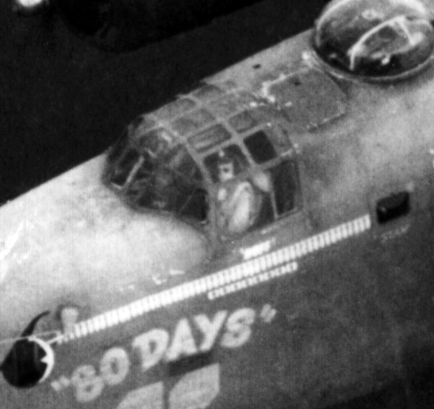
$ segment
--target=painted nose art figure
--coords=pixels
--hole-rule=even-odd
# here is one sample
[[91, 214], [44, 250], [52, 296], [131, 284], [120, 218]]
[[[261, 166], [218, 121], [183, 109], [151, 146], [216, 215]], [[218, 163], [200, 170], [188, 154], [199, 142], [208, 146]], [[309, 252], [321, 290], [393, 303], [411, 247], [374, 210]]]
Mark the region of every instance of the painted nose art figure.
[[54, 351], [49, 343], [37, 337], [32, 335], [39, 320], [49, 313], [45, 312], [35, 317], [24, 331], [21, 336], [14, 344], [11, 350], [1, 365], [0, 368], [6, 381], [12, 385], [21, 388], [25, 388], [34, 386], [45, 381], [51, 373], [54, 367], [55, 359]]

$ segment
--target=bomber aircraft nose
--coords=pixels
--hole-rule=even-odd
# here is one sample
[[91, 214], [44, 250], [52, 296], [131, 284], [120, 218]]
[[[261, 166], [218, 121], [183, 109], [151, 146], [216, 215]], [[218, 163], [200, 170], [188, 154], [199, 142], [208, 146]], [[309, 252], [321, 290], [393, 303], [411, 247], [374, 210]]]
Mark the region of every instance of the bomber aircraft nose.
[[[173, 218], [137, 212], [128, 206], [100, 181], [105, 159], [103, 155], [57, 178], [2, 207], [0, 214], [0, 298], [2, 302], [0, 320], [1, 337], [0, 342], [0, 361], [4, 368], [18, 365], [12, 355], [18, 351], [39, 351], [37, 356], [47, 355], [46, 344], [40, 342], [20, 343], [24, 329], [37, 316], [46, 310], [50, 312], [41, 319], [32, 335], [36, 336], [38, 341], [51, 342], [62, 329], [62, 308], [69, 306], [76, 308], [79, 320], [84, 320], [154, 292], [167, 282], [191, 271], [207, 258], [207, 241], [195, 229]], [[45, 376], [46, 363], [36, 368], [36, 378]], [[30, 341], [27, 335], [23, 341]]]

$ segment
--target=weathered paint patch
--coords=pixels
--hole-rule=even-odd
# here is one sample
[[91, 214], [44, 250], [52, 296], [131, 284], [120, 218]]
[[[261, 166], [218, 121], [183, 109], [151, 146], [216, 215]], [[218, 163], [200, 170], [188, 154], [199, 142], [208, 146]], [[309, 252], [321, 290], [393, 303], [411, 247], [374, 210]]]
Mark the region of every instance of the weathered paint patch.
[[6, 278], [9, 268], [9, 263], [7, 262], [7, 258], [15, 248], [16, 245], [21, 236], [22, 231], [24, 227], [24, 223], [21, 223], [15, 232], [15, 233], [7, 237], [4, 244], [3, 248], [0, 252], [0, 284]]
[[[220, 392], [220, 368], [218, 364], [214, 364], [187, 374], [181, 378], [168, 394], [168, 409], [204, 409], [211, 405]], [[117, 409], [142, 409], [145, 407], [148, 409], [162, 409], [165, 407], [164, 402], [164, 386], [162, 382], [158, 382], [129, 392], [117, 407]]]
[[158, 382], [147, 386], [130, 391], [121, 402], [116, 409], [142, 409], [145, 407], [148, 409], [164, 409], [164, 401], [163, 396], [164, 390], [162, 382]]
[[204, 409], [210, 405], [218, 395], [220, 391], [220, 369], [218, 364], [215, 364], [186, 374], [174, 387], [170, 392], [169, 397], [169, 409]]

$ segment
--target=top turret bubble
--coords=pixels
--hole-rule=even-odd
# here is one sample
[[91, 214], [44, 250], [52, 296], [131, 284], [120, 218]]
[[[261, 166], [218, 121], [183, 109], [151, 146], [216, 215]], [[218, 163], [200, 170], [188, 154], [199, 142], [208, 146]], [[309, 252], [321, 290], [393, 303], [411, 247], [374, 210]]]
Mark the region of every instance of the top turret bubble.
[[434, 46], [434, 32], [429, 12], [419, 0], [335, 0], [330, 3], [322, 13], [316, 23], [313, 41], [314, 49], [322, 60], [332, 67], [354, 75], [372, 78], [394, 78], [404, 76], [424, 66], [432, 54]]

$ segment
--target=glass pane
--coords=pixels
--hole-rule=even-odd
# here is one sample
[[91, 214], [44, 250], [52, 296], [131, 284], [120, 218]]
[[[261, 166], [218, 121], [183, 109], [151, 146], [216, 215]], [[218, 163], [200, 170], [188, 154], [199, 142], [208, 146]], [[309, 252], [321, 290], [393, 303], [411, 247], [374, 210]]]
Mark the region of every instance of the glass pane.
[[107, 159], [109, 164], [113, 163], [113, 162], [118, 160], [123, 153], [126, 148], [128, 143], [128, 138], [127, 133], [125, 130], [124, 132], [120, 138], [111, 146], [108, 152]]
[[207, 206], [208, 201], [206, 191], [201, 188], [202, 180], [202, 175], [199, 168], [184, 147], [179, 146], [165, 155], [157, 157], [148, 156], [142, 163], [140, 167], [135, 173], [126, 194], [130, 201], [134, 203], [136, 207], [160, 210], [173, 212], [175, 215], [187, 217], [200, 221], [206, 220], [208, 211]]
[[207, 192], [203, 189], [192, 186], [185, 185], [180, 187], [179, 194], [179, 204], [178, 213], [182, 216], [194, 219], [200, 222], [206, 221], [208, 217], [208, 197]]
[[266, 162], [276, 157], [276, 153], [274, 148], [272, 144], [269, 140], [266, 134], [262, 131], [258, 131], [244, 139], [245, 144], [256, 163], [261, 164]]
[[217, 125], [199, 133], [189, 138], [189, 141], [198, 152], [202, 152], [220, 144], [225, 141], [231, 139], [231, 135], [222, 125]]
[[268, 169], [256, 171], [244, 179], [231, 179], [219, 185], [217, 195], [217, 226], [223, 238], [241, 234], [270, 224], [280, 217], [294, 210], [296, 201], [297, 189], [297, 177], [294, 164], [288, 160]]
[[140, 159], [139, 155], [136, 151], [132, 149], [128, 149], [124, 154], [122, 158], [117, 162], [113, 164], [109, 173], [109, 181], [114, 187], [118, 188], [122, 188], [126, 183], [130, 174]]
[[167, 130], [163, 128], [157, 128], [146, 133], [138, 138], [138, 146], [141, 153], [147, 152], [151, 154], [151, 156], [158, 156], [168, 151], [175, 143], [175, 139], [173, 135]]
[[180, 115], [194, 108], [196, 104], [191, 100], [185, 98], [181, 98], [176, 100], [165, 105], [153, 113], [158, 119], [165, 120], [170, 120], [175, 117]]
[[244, 132], [252, 128], [257, 125], [257, 123], [250, 113], [246, 111], [243, 112], [230, 119], [229, 120], [230, 125], [239, 133]]
[[289, 212], [295, 208], [296, 200], [295, 202], [297, 191], [297, 176], [294, 164], [288, 160], [280, 164], [271, 170], [276, 208], [278, 216], [282, 215]]
[[170, 168], [171, 172], [177, 175], [178, 178], [184, 179], [186, 183], [195, 183], [201, 186], [202, 182], [202, 174], [200, 170], [195, 162], [188, 152], [184, 146], [178, 146], [175, 150], [171, 152], [168, 156], [162, 159], [161, 164], [163, 166]]
[[247, 160], [242, 152], [240, 147], [236, 145], [230, 145], [230, 146], [206, 157], [204, 162], [211, 176], [212, 180], [216, 183], [223, 182], [232, 178], [247, 169]]
[[175, 120], [172, 124], [172, 128], [181, 135], [186, 135], [195, 132], [212, 122], [216, 119], [207, 111], [203, 109], [200, 109]]
[[237, 179], [233, 179], [219, 185], [217, 196], [217, 225], [223, 236], [231, 236], [245, 232], [265, 225], [274, 221], [273, 208], [271, 198], [271, 193], [273, 189], [271, 177], [269, 171], [259, 171], [244, 180]]
[[164, 211], [170, 211], [174, 210], [175, 204], [175, 197], [176, 191], [174, 187], [173, 175], [166, 169], [162, 168], [150, 173], [148, 178], [134, 180], [134, 182], [130, 185], [127, 193], [137, 206], [144, 209], [152, 209]]
[[134, 174], [131, 174], [130, 179], [131, 179], [127, 189], [125, 193], [129, 202], [135, 202], [137, 198], [145, 194], [145, 192], [148, 192], [152, 179], [154, 171], [154, 166], [150, 157], [149, 154], [145, 154], [141, 159], [138, 166], [136, 165], [134, 168]]
[[234, 114], [242, 109], [236, 96], [232, 94], [225, 97], [217, 101], [210, 103], [209, 107], [212, 112], [216, 115], [223, 118], [227, 117]]
[[202, 87], [193, 93], [193, 96], [205, 103], [218, 98], [224, 95], [224, 91], [213, 85], [207, 84]]
[[141, 115], [137, 117], [128, 125], [128, 134], [131, 135], [138, 136], [143, 134], [150, 129], [156, 126], [156, 122], [153, 120], [144, 115]]

